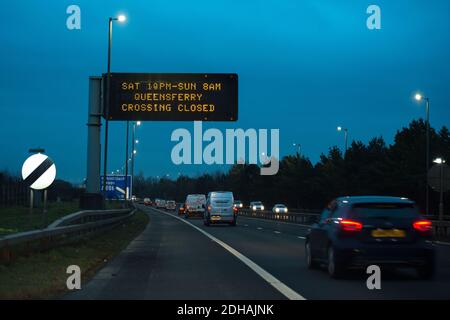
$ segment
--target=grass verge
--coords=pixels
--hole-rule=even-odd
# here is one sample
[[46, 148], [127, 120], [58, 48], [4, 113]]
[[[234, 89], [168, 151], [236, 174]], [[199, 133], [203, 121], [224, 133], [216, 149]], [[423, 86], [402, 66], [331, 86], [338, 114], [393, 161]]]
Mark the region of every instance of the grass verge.
[[34, 254], [28, 257], [20, 257], [9, 265], [0, 265], [0, 299], [55, 299], [67, 291], [66, 286], [67, 277], [66, 270], [69, 265], [78, 265], [82, 271], [82, 283], [93, 276], [97, 270], [126, 247], [128, 243], [143, 231], [149, 220], [145, 213], [138, 211], [129, 221], [124, 224], [95, 237], [74, 244], [52, 249], [46, 252]]

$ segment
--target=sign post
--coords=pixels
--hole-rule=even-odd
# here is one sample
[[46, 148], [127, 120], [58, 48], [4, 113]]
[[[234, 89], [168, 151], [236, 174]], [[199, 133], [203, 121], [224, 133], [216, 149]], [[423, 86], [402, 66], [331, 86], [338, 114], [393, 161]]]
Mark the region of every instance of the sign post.
[[47, 189], [53, 182], [56, 176], [56, 167], [53, 161], [47, 156], [41, 153], [37, 153], [27, 158], [23, 164], [22, 169], [22, 176], [24, 183], [30, 187], [30, 213], [32, 213], [33, 203], [33, 190], [44, 190], [44, 203], [43, 208], [44, 222], [45, 226], [47, 222]]

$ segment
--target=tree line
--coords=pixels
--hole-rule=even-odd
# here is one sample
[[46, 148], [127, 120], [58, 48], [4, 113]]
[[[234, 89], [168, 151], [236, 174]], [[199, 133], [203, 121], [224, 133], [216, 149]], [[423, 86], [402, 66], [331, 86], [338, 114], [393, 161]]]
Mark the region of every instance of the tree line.
[[[426, 125], [423, 119], [412, 121], [409, 125], [398, 130], [391, 145], [387, 145], [382, 137], [374, 137], [366, 144], [356, 140], [351, 143], [345, 154], [336, 146], [329, 148], [328, 152], [321, 154], [318, 162], [314, 165], [308, 157], [298, 153], [281, 158], [278, 174], [271, 176], [261, 176], [258, 165], [240, 164], [234, 165], [226, 172], [206, 173], [197, 177], [180, 176], [176, 179], [146, 177], [141, 173], [134, 178], [133, 194], [141, 198], [145, 197], [171, 199], [182, 202], [188, 193], [206, 193], [215, 190], [232, 190], [236, 198], [243, 201], [247, 204], [251, 201], [261, 200], [268, 208], [276, 203], [284, 203], [291, 208], [320, 210], [334, 197], [348, 195], [387, 195], [407, 197], [417, 202], [423, 211], [425, 207], [426, 159]], [[22, 178], [0, 171], [0, 184], [1, 190], [0, 205], [26, 204], [27, 200], [23, 193]], [[441, 157], [450, 161], [450, 131], [444, 126], [440, 130], [430, 129], [430, 160]], [[55, 180], [48, 193], [50, 202], [58, 199], [68, 201], [78, 199], [84, 190], [64, 180]], [[438, 208], [439, 194], [430, 189], [430, 214], [437, 214]], [[450, 206], [450, 193], [445, 193], [444, 202]]]
[[[134, 180], [134, 193], [139, 197], [172, 199], [182, 202], [189, 193], [207, 193], [214, 190], [232, 190], [236, 198], [247, 203], [254, 200], [260, 200], [268, 206], [281, 202], [292, 208], [307, 209], [322, 209], [328, 201], [338, 196], [353, 195], [387, 195], [407, 197], [417, 202], [423, 211], [425, 207], [426, 161], [426, 125], [423, 119], [412, 121], [409, 125], [398, 130], [391, 145], [387, 145], [382, 137], [374, 137], [366, 144], [357, 140], [353, 141], [344, 153], [336, 146], [331, 147], [328, 152], [320, 155], [320, 160], [314, 165], [308, 157], [298, 153], [281, 158], [278, 174], [271, 176], [260, 176], [260, 168], [256, 165], [243, 164], [235, 165], [227, 172], [218, 172], [195, 177], [181, 176], [174, 180], [165, 178], [159, 179], [151, 177], [145, 178], [141, 172]], [[439, 156], [450, 161], [450, 131], [444, 126], [438, 131], [430, 127], [430, 162]], [[430, 211], [426, 214], [437, 214], [439, 194], [430, 188]], [[450, 196], [445, 193], [445, 200], [449, 204]]]

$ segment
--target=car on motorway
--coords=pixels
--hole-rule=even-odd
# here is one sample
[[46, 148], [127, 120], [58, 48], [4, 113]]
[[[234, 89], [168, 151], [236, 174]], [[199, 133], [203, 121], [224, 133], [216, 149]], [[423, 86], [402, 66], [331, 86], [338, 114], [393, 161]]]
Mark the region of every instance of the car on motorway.
[[234, 203], [234, 205], [233, 205], [235, 208], [242, 209], [244, 206], [243, 202], [240, 200], [235, 200]]
[[234, 197], [232, 192], [228, 191], [215, 191], [209, 193], [206, 202], [206, 209], [204, 215], [204, 224], [208, 226], [213, 223], [226, 223], [232, 226], [236, 226], [237, 216], [237, 209], [234, 205]]
[[275, 213], [288, 213], [288, 209], [286, 205], [282, 204], [275, 204], [272, 209], [272, 212]]
[[151, 205], [152, 203], [150, 198], [144, 198], [143, 204], [147, 206]]
[[365, 268], [370, 265], [387, 266], [406, 266], [415, 268], [421, 278], [427, 279], [433, 277], [435, 270], [435, 249], [432, 243], [432, 223], [420, 215], [419, 211], [414, 202], [406, 198], [379, 196], [355, 196], [351, 197], [341, 197], [331, 201], [323, 211], [318, 222], [312, 226], [306, 236], [305, 247], [306, 265], [310, 268], [318, 267], [320, 263], [326, 263], [329, 275], [336, 278], [342, 275], [348, 268]]
[[161, 209], [165, 209], [166, 205], [166, 201], [162, 199], [156, 199], [155, 201], [156, 207]]
[[252, 201], [249, 206], [250, 210], [255, 211], [263, 211], [265, 209], [263, 203], [260, 201]]
[[185, 204], [185, 210], [184, 214], [186, 219], [193, 216], [198, 216], [202, 217], [205, 211], [206, 197], [204, 194], [191, 194], [186, 197]]
[[176, 202], [173, 200], [168, 200], [167, 202], [166, 200], [165, 208], [166, 210], [170, 210], [174, 211], [176, 208]]
[[180, 215], [184, 215], [185, 213], [186, 204], [184, 203], [182, 203], [179, 208], [178, 210], [178, 214]]

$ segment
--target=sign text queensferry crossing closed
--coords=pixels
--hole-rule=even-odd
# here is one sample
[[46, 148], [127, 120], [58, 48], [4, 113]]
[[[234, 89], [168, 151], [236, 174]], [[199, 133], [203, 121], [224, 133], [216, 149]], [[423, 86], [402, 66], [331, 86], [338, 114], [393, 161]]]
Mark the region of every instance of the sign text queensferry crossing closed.
[[[109, 120], [142, 120], [165, 121], [236, 121], [238, 117], [238, 74], [155, 74], [133, 73], [111, 73], [109, 94], [110, 99]], [[107, 75], [105, 73], [104, 78], [106, 84]]]

